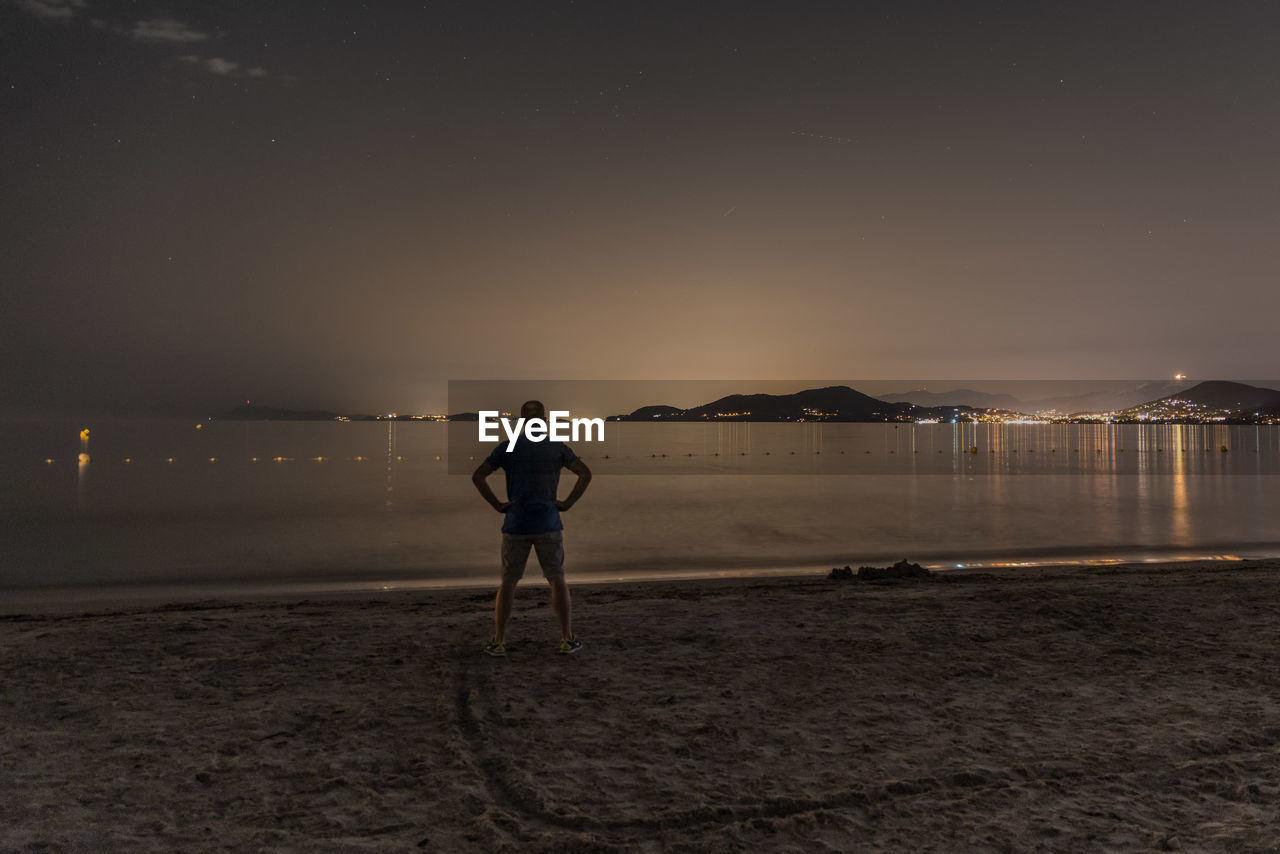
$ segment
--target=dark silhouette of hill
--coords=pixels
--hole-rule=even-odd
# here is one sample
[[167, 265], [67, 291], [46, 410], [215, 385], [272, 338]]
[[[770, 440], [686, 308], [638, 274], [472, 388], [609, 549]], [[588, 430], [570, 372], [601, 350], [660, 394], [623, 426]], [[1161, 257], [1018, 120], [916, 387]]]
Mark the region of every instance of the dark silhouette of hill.
[[783, 395], [757, 394], [740, 394], [730, 395], [700, 406], [684, 409], [662, 405], [644, 406], [628, 414], [613, 416], [610, 420], [633, 421], [686, 421], [729, 420], [759, 422], [817, 420], [861, 422], [910, 421], [925, 418], [948, 419], [970, 410], [968, 406], [925, 407], [903, 402], [891, 402], [875, 398], [845, 386], [829, 386]]
[[1249, 423], [1266, 422], [1280, 413], [1280, 390], [1227, 381], [1207, 381], [1169, 395], [1118, 411], [1115, 418], [1122, 421], [1145, 421], [1195, 423], [1207, 420], [1232, 423]]
[[1115, 411], [1139, 405], [1165, 395], [1175, 394], [1186, 387], [1186, 383], [1178, 380], [1157, 380], [1134, 386], [1126, 386], [1062, 397], [1028, 400], [1019, 408], [1023, 411], [1038, 412], [1052, 409], [1062, 413], [1083, 413]]
[[1227, 381], [1205, 381], [1187, 389], [1154, 401], [1149, 401], [1147, 405], [1177, 401], [1184, 401], [1197, 404], [1212, 409], [1251, 412], [1257, 410], [1280, 407], [1280, 390]]
[[648, 420], [666, 418], [670, 419], [683, 413], [685, 411], [669, 405], [649, 405], [637, 409], [627, 416], [616, 416], [617, 420]]

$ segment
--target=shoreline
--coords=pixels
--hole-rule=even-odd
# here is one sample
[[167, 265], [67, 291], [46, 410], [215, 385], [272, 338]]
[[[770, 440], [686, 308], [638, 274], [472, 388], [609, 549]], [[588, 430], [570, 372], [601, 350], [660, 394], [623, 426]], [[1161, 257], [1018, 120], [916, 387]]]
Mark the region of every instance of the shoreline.
[[[264, 580], [219, 582], [138, 582], [90, 586], [0, 588], [0, 618], [110, 609], [147, 609], [202, 601], [239, 602], [283, 602], [319, 598], [334, 599], [382, 597], [389, 595], [418, 594], [450, 590], [469, 591], [496, 589], [499, 577], [496, 568], [492, 577], [452, 577], [422, 580], [391, 579], [384, 581], [278, 581]], [[1095, 567], [1140, 567], [1164, 569], [1280, 561], [1280, 554], [1244, 556], [1225, 553], [1212, 555], [1195, 554], [1174, 558], [1157, 554], [1144, 558], [1097, 556], [1068, 560], [1057, 557], [1015, 560], [1006, 557], [958, 562], [915, 561], [939, 575], [988, 574], [1083, 570]], [[621, 572], [601, 571], [568, 574], [571, 587], [711, 581], [824, 578], [831, 567], [785, 566], [722, 570], [706, 569], [670, 572]], [[521, 587], [544, 582], [535, 564], [525, 574]]]

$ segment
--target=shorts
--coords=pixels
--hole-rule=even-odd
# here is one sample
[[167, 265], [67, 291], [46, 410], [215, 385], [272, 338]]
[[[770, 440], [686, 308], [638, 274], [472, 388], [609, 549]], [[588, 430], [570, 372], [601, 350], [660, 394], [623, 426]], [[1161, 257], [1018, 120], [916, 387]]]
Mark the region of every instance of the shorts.
[[550, 582], [564, 579], [563, 562], [564, 558], [562, 530], [537, 534], [503, 534], [501, 552], [503, 581], [510, 582], [518, 581], [522, 578], [531, 547], [535, 550], [544, 576]]

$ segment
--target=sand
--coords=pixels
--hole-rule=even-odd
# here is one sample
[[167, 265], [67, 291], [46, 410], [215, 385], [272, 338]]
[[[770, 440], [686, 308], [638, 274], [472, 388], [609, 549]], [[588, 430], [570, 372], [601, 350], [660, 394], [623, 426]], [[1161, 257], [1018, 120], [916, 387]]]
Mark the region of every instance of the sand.
[[206, 602], [81, 614], [10, 615], [0, 619], [0, 850], [591, 851], [1280, 851], [1280, 561], [967, 572], [924, 581], [877, 583], [804, 578], [634, 583], [575, 587], [576, 625], [586, 647], [576, 656], [559, 656], [544, 582], [530, 580], [521, 586], [506, 660], [479, 653], [489, 630], [491, 594], [456, 590], [295, 601]]

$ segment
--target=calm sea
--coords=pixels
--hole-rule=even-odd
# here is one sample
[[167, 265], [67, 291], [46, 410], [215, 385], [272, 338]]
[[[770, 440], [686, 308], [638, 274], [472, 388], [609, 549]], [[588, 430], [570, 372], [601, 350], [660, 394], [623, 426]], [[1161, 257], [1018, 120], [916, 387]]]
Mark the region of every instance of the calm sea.
[[[567, 568], [580, 579], [812, 570], [909, 558], [933, 566], [1084, 560], [1280, 555], [1280, 427], [1174, 426], [770, 424], [609, 424], [605, 444], [575, 447], [598, 474], [583, 502], [565, 516]], [[446, 425], [418, 422], [218, 422], [97, 420], [88, 422], [0, 422], [0, 598], [11, 605], [31, 597], [111, 595], [123, 598], [163, 589], [165, 596], [484, 583], [495, 578], [501, 518], [480, 501], [466, 475], [451, 474]], [[453, 442], [454, 468], [468, 470], [485, 450]]]

